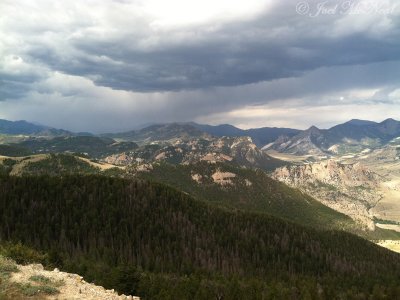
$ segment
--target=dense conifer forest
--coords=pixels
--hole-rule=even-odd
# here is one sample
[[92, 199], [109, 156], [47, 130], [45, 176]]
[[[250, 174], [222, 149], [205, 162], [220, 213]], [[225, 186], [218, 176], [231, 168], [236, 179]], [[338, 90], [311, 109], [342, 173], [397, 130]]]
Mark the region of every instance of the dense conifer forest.
[[86, 279], [123, 292], [138, 295], [145, 299], [394, 299], [400, 297], [399, 277], [400, 273], [400, 256], [353, 235], [337, 231], [320, 231], [298, 225], [285, 220], [249, 212], [226, 210], [194, 199], [185, 194], [165, 185], [144, 181], [97, 176], [29, 177], [14, 177], [3, 175], [0, 179], [0, 240], [5, 245], [12, 245], [10, 253], [23, 253], [20, 243], [46, 253], [42, 258], [46, 263], [58, 266], [65, 270], [82, 274]]
[[[152, 169], [147, 172], [139, 172], [136, 176], [142, 178], [166, 184], [189, 194], [195, 198], [222, 207], [266, 214], [285, 219], [303, 225], [315, 228], [344, 230], [371, 240], [387, 239], [392, 240], [400, 240], [400, 233], [376, 227], [374, 231], [367, 230], [349, 217], [324, 205], [309, 195], [273, 179], [265, 172], [259, 169], [244, 168], [224, 163], [214, 163], [202, 162], [185, 165], [176, 165], [163, 162], [152, 164]], [[231, 180], [233, 184], [220, 185], [215, 183], [212, 176], [216, 172], [230, 172], [236, 175]], [[197, 182], [192, 178], [193, 174], [201, 174], [201, 181]]]
[[[272, 179], [263, 170], [242, 168], [224, 163], [218, 163], [212, 164], [204, 161], [195, 164], [183, 165], [175, 165], [163, 162], [154, 164], [152, 169], [147, 172], [140, 173], [136, 176], [146, 179], [164, 183], [188, 193], [197, 199], [201, 199], [212, 204], [233, 209], [237, 209], [255, 212], [261, 212], [293, 221], [300, 224], [307, 225], [317, 228], [334, 229], [348, 229], [356, 226], [351, 218], [325, 206], [311, 197], [296, 189], [291, 188], [284, 184]], [[211, 175], [216, 172], [230, 172], [236, 176], [231, 179], [233, 184], [220, 185], [215, 183]], [[202, 178], [200, 184], [191, 178], [193, 174], [201, 174]]]

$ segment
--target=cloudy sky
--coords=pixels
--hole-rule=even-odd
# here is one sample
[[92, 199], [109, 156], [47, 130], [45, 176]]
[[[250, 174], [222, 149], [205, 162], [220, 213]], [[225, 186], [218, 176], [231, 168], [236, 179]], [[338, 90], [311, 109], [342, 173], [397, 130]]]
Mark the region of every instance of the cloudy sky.
[[279, 126], [305, 128], [313, 124], [323, 128], [354, 118], [360, 118], [380, 121], [389, 117], [400, 119], [400, 4], [395, 0], [346, 1], [237, 0], [106, 0], [102, 1], [84, 0], [55, 1], [51, 0], [0, 0], [0, 118], [13, 120], [24, 119], [68, 130], [97, 132], [126, 130], [154, 122], [192, 121], [214, 124], [229, 123], [243, 128], [267, 126]]

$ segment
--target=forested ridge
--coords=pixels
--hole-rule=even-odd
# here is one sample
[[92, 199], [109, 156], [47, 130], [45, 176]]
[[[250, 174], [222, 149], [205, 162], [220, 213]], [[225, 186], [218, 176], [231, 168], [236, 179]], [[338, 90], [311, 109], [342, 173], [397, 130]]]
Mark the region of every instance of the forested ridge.
[[343, 232], [314, 230], [279, 219], [256, 213], [224, 210], [196, 200], [183, 193], [164, 185], [141, 180], [132, 180], [97, 176], [29, 177], [1, 176], [0, 181], [0, 241], [18, 242], [48, 253], [49, 260], [67, 270], [81, 273], [89, 280], [149, 299], [330, 299], [341, 298], [367, 299], [371, 295], [377, 299], [394, 299], [389, 297], [400, 297], [400, 289], [397, 281], [400, 274], [400, 256], [353, 235]]
[[[140, 173], [136, 176], [143, 178], [167, 184], [188, 193], [198, 199], [223, 207], [254, 212], [261, 212], [313, 227], [329, 229], [348, 229], [352, 227], [356, 227], [351, 218], [325, 206], [311, 197], [278, 181], [271, 179], [263, 170], [242, 168], [223, 163], [210, 164], [206, 161], [187, 165], [175, 165], [163, 162], [154, 164], [152, 169], [147, 172]], [[216, 172], [229, 172], [235, 175], [231, 180], [233, 184], [220, 185], [215, 183], [212, 176]], [[201, 175], [201, 182], [196, 182], [192, 177], [193, 173]]]
[[[185, 165], [178, 165], [162, 162], [153, 163], [147, 171], [137, 172], [138, 165], [133, 165], [126, 169], [116, 167], [104, 170], [99, 169], [99, 163], [70, 154], [55, 154], [51, 153], [19, 158], [6, 158], [0, 159], [0, 174], [5, 174], [17, 176], [34, 176], [47, 175], [52, 176], [79, 175], [100, 175], [125, 178], [141, 178], [166, 184], [189, 194], [196, 199], [208, 202], [214, 206], [224, 207], [235, 210], [239, 209], [252, 212], [263, 213], [281, 218], [314, 228], [344, 230], [372, 240], [383, 239], [400, 239], [400, 233], [390, 230], [377, 228], [373, 231], [366, 231], [349, 217], [330, 208], [298, 190], [289, 187], [284, 184], [270, 178], [264, 171], [244, 168], [224, 163], [211, 164], [206, 162], [202, 162]], [[236, 176], [230, 179], [231, 184], [221, 185], [213, 181], [212, 175], [217, 172], [230, 172]], [[194, 173], [201, 176], [200, 183], [193, 179]]]
[[[223, 163], [214, 163], [202, 162], [185, 165], [176, 165], [163, 162], [152, 164], [152, 169], [145, 172], [140, 172], [136, 176], [145, 179], [163, 183], [188, 193], [195, 198], [222, 207], [266, 214], [284, 219], [313, 228], [343, 230], [371, 240], [377, 240], [381, 239], [396, 240], [400, 239], [400, 233], [376, 227], [374, 231], [365, 230], [361, 225], [345, 215], [324, 205], [310, 196], [273, 179], [260, 169], [253, 169], [243, 168]], [[221, 185], [215, 183], [212, 176], [216, 172], [229, 172], [236, 176], [230, 179], [231, 184]], [[200, 175], [202, 179], [198, 182], [193, 179], [194, 174]]]

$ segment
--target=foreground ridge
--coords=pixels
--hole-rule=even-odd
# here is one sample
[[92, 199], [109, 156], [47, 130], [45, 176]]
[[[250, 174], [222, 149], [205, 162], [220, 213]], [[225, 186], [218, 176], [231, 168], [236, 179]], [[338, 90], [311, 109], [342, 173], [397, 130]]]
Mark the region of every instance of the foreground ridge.
[[56, 268], [52, 271], [44, 269], [43, 265], [39, 264], [19, 265], [15, 264], [12, 260], [0, 257], [2, 262], [7, 261], [8, 265], [14, 265], [13, 271], [8, 278], [10, 286], [14, 285], [18, 287], [23, 295], [28, 296], [39, 295], [44, 294], [46, 299], [69, 300], [76, 300], [80, 299], [85, 300], [140, 300], [139, 297], [128, 295], [119, 295], [114, 289], [108, 290], [101, 286], [86, 282], [81, 275], [71, 273], [63, 272]]

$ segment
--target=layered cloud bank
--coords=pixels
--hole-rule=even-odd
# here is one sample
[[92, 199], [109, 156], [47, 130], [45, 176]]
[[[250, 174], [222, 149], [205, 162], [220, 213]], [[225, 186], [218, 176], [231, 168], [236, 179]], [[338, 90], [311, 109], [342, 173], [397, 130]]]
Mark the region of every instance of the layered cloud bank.
[[27, 119], [73, 130], [105, 131], [126, 129], [146, 123], [194, 120], [199, 122], [230, 123], [244, 127], [277, 126], [307, 127], [313, 123], [323, 127], [354, 117], [380, 120], [389, 117], [400, 118], [400, 10], [395, 1], [382, 1], [378, 4], [368, 1], [230, 1], [171, 1], [14, 1], [4, 0], [0, 4], [0, 118]]

